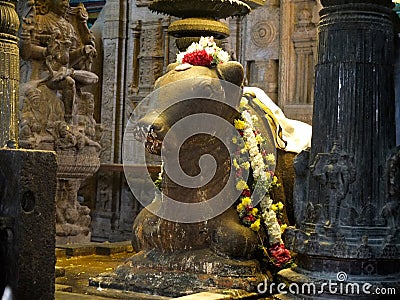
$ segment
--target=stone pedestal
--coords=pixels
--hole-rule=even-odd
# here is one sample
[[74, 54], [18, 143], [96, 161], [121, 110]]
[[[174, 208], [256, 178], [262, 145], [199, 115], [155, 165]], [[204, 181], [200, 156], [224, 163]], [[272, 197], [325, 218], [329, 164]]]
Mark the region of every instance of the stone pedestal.
[[[323, 297], [336, 297], [340, 293], [328, 289], [328, 282], [345, 285], [355, 283], [361, 287], [365, 282], [372, 285], [369, 290], [372, 294], [360, 291], [362, 297], [370, 297], [377, 287], [399, 288], [400, 255], [399, 212], [399, 150], [395, 148], [395, 110], [393, 80], [393, 45], [392, 3], [388, 1], [348, 1], [333, 0], [321, 2], [324, 7], [320, 13], [318, 62], [316, 76], [312, 147], [310, 152], [299, 156], [296, 163], [297, 179], [295, 190], [295, 206], [299, 215], [297, 228], [287, 231], [286, 245], [297, 253], [297, 267], [292, 271], [285, 270], [280, 273], [283, 279], [289, 282], [303, 282], [314, 283], [323, 290]], [[304, 297], [317, 298], [316, 292], [300, 293]], [[352, 294], [343, 289], [340, 294]]]
[[57, 189], [56, 202], [57, 206], [56, 215], [56, 244], [59, 245], [74, 243], [83, 243], [91, 241], [90, 222], [91, 224], [90, 209], [86, 206], [80, 204], [78, 200], [78, 191], [81, 185], [82, 181], [93, 175], [98, 169], [100, 165], [99, 159], [92, 152], [69, 155], [58, 152], [57, 163], [58, 161], [57, 178]]
[[2, 295], [4, 287], [8, 285], [12, 288], [15, 299], [54, 299], [55, 263], [55, 210], [56, 172], [57, 168], [56, 159], [54, 152], [25, 150], [0, 150], [0, 264], [1, 268], [0, 277], [0, 295]]
[[104, 273], [95, 278], [89, 278], [89, 284], [95, 286], [160, 295], [171, 297], [177, 297], [200, 292], [221, 289], [227, 290], [232, 289], [236, 289], [253, 293], [257, 292], [256, 288], [259, 283], [272, 280], [270, 276], [261, 272], [260, 263], [256, 260], [236, 260], [220, 256], [208, 249], [195, 250], [191, 251], [184, 251], [172, 253], [154, 250], [148, 251], [142, 251], [132, 257], [123, 265], [119, 266], [114, 273]]

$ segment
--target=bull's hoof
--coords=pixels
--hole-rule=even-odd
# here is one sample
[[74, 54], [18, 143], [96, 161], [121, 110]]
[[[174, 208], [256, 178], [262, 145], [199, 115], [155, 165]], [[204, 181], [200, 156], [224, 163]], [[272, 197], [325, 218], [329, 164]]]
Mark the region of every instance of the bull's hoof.
[[254, 258], [259, 245], [257, 233], [252, 230], [251, 229], [240, 224], [238, 214], [233, 208], [229, 208], [227, 211], [213, 220], [213, 231], [211, 239], [211, 249], [221, 255], [234, 258], [246, 258], [244, 259]]

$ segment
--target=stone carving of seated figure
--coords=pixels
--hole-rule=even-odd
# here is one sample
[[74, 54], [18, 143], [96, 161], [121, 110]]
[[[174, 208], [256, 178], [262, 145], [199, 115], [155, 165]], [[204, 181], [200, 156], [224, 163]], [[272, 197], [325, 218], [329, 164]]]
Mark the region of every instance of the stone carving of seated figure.
[[58, 183], [58, 189], [61, 195], [57, 200], [56, 218], [57, 220], [56, 231], [58, 236], [76, 236], [80, 235], [87, 236], [89, 233], [89, 226], [91, 219], [89, 214], [90, 210], [87, 206], [81, 205], [77, 200], [77, 196], [76, 192], [79, 187], [79, 182], [72, 180], [67, 181], [65, 180], [60, 180]]
[[90, 139], [96, 142], [99, 142], [101, 134], [102, 129], [101, 124], [97, 124], [96, 120], [94, 118], [94, 98], [93, 94], [86, 92], [82, 92], [80, 100], [77, 104], [78, 109], [75, 123], [84, 130], [84, 134]]
[[23, 102], [24, 104], [21, 113], [21, 121], [19, 125], [20, 135], [20, 146], [26, 148], [32, 148], [36, 145], [48, 143], [52, 144], [54, 140], [52, 136], [47, 133], [47, 129], [53, 126], [52, 121], [63, 114], [59, 111], [58, 112], [46, 105], [46, 101], [43, 96], [42, 91], [38, 88], [28, 85], [24, 93]]
[[[57, 90], [61, 92], [61, 99], [64, 105], [65, 115], [66, 122], [71, 122], [73, 106], [79, 86], [94, 84], [98, 81], [98, 76], [86, 69], [79, 69], [80, 67], [89, 68], [94, 56], [96, 56], [96, 50], [91, 37], [85, 37], [86, 41], [76, 34], [74, 27], [66, 20], [66, 16], [69, 6], [69, 1], [65, 0], [45, 1], [41, 9], [36, 9], [37, 15], [32, 18], [25, 18], [21, 35], [21, 56], [23, 59], [31, 62], [31, 73], [30, 80], [44, 81], [45, 85], [56, 94]], [[43, 9], [48, 11], [44, 14], [39, 13]]]
[[22, 116], [23, 122], [20, 123], [20, 134], [22, 138], [28, 138], [32, 137], [34, 133], [41, 134], [39, 133], [43, 132], [47, 124], [48, 110], [41, 96], [41, 91], [37, 88], [31, 87], [26, 90], [25, 95], [24, 106], [22, 112]]
[[61, 122], [56, 122], [56, 132], [55, 149], [58, 150], [67, 150], [75, 147], [77, 143], [77, 140], [73, 133], [70, 131], [66, 122], [60, 121]]
[[70, 154], [82, 152], [83, 151], [90, 152], [90, 149], [94, 149], [94, 153], [99, 152], [101, 148], [100, 144], [88, 138], [83, 132], [77, 131], [73, 132], [65, 121], [59, 121], [55, 123], [54, 132], [54, 142], [55, 150], [59, 153], [66, 153]]
[[[61, 244], [73, 242], [90, 242], [90, 209], [77, 203], [77, 195], [81, 181], [94, 174], [100, 166], [99, 157], [101, 146], [94, 138], [97, 134], [95, 129], [100, 126], [93, 119], [94, 98], [92, 93], [82, 91], [83, 86], [90, 89], [90, 85], [97, 83], [99, 77], [90, 71], [94, 56], [98, 55], [95, 48], [94, 37], [87, 25], [88, 14], [82, 4], [70, 8], [68, 0], [32, 0], [22, 3], [20, 12], [23, 16], [20, 37], [21, 69], [21, 97], [22, 111], [20, 117], [20, 147], [41, 150], [57, 151], [57, 191], [56, 195], [57, 211], [57, 228], [56, 243]], [[79, 105], [85, 102], [84, 122], [79, 125]]]

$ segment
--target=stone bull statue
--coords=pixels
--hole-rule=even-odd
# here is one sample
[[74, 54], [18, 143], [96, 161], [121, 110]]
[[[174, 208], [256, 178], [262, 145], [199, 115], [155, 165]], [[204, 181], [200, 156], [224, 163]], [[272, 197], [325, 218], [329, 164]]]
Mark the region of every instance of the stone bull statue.
[[[167, 73], [156, 81], [155, 90], [163, 90], [157, 100], [160, 104], [160, 108], [152, 111], [138, 122], [136, 130], [136, 137], [145, 143], [147, 149], [151, 154], [161, 155], [161, 150], [173, 152], [179, 151], [179, 162], [186, 173], [193, 176], [199, 173], [198, 160], [204, 154], [211, 154], [217, 161], [218, 167], [213, 181], [201, 187], [194, 189], [178, 186], [168, 176], [164, 174], [162, 181], [164, 195], [181, 202], [197, 203], [210, 198], [226, 184], [229, 174], [231, 161], [228, 153], [223, 151], [222, 146], [213, 136], [201, 135], [195, 135], [178, 149], [173, 136], [166, 146], [163, 139], [177, 121], [193, 114], [213, 114], [223, 118], [231, 124], [239, 114], [235, 108], [239, 105], [242, 89], [233, 89], [229, 87], [221, 87], [218, 80], [210, 81], [210, 79], [219, 79], [229, 82], [238, 87], [242, 86], [244, 74], [242, 66], [238, 63], [233, 61], [221, 64], [213, 68], [198, 66], [182, 67], [177, 64], [170, 65]], [[222, 214], [208, 221], [189, 224], [173, 222], [161, 218], [150, 212], [158, 209], [159, 204], [155, 201], [138, 215], [134, 223], [133, 229], [134, 233], [133, 242], [135, 249], [147, 251], [153, 249], [164, 251], [173, 251], [204, 249], [210, 249], [216, 253], [233, 258], [247, 259], [254, 258], [259, 242], [256, 233], [240, 223], [234, 207], [230, 207]], [[286, 203], [288, 208], [285, 214], [286, 223], [293, 224], [293, 208], [292, 200], [294, 177], [293, 159], [297, 153], [283, 151], [282, 140], [277, 142], [277, 166], [276, 173], [281, 182], [280, 186], [274, 191], [273, 195], [277, 200]], [[181, 98], [189, 97], [197, 90], [201, 90], [203, 95], [211, 99], [220, 99], [225, 98], [231, 106], [205, 99], [192, 99], [184, 101], [180, 101], [164, 110], [163, 101], [171, 101], [172, 97]], [[279, 125], [270, 122], [274, 132], [279, 131]], [[275, 140], [279, 140], [279, 133], [276, 133]], [[215, 128], [215, 131], [224, 130], [221, 128]], [[165, 88], [172, 84], [172, 88]], [[253, 92], [246, 88], [248, 93]]]
[[[234, 119], [238, 117], [238, 112], [233, 108], [238, 106], [241, 95], [237, 90], [231, 91], [224, 90], [215, 82], [210, 82], [209, 78], [225, 80], [241, 88], [244, 74], [242, 66], [238, 63], [230, 61], [212, 68], [197, 66], [192, 66], [188, 69], [180, 68], [178, 64], [171, 64], [165, 75], [158, 79], [155, 85], [155, 89], [162, 89], [172, 83], [183, 82], [182, 86], [175, 85], [170, 89], [173, 95], [168, 94], [168, 89], [164, 89], [161, 98], [156, 100], [161, 102], [172, 97], [189, 94], [195, 89], [207, 90], [211, 99], [226, 97], [232, 106], [228, 106], [203, 99], [193, 99], [175, 104], [161, 113], [157, 108], [141, 119], [137, 126], [137, 138], [146, 144], [146, 148], [151, 154], [161, 155], [162, 146], [167, 151], [178, 151], [173, 143], [167, 146], [163, 144], [164, 137], [178, 120], [190, 115], [198, 113], [205, 113], [216, 114], [225, 119], [232, 124]], [[150, 212], [158, 203], [150, 203], [150, 211], [145, 209], [139, 214], [134, 223], [133, 229], [134, 233], [133, 242], [135, 249], [140, 250], [158, 249], [164, 251], [173, 251], [209, 248], [216, 252], [232, 258], [250, 258], [254, 257], [259, 242], [255, 233], [240, 223], [234, 207], [230, 207], [222, 214], [205, 223], [185, 224], [177, 223], [164, 220]], [[187, 189], [177, 186], [167, 176], [163, 176], [163, 193], [178, 201], [185, 202], [199, 202], [209, 198], [226, 183], [231, 163], [228, 154], [223, 152], [220, 144], [213, 138], [197, 135], [179, 149], [179, 157], [182, 167], [188, 174], [193, 176], [198, 173], [198, 161], [201, 155], [208, 153], [217, 159], [219, 165], [213, 182], [197, 189]], [[277, 162], [276, 173], [280, 181], [280, 186], [273, 191], [272, 197], [287, 204], [284, 219], [287, 224], [294, 224], [293, 199], [294, 172], [293, 161], [296, 155], [295, 147], [303, 147], [297, 145], [291, 148], [290, 152], [283, 150], [285, 141], [281, 140], [276, 142], [277, 148]], [[270, 123], [275, 133], [279, 124]], [[255, 89], [254, 97], [259, 96], [259, 90]], [[254, 92], [248, 88], [244, 88], [248, 94]], [[174, 234], [180, 231], [179, 240]], [[279, 140], [279, 133], [275, 135], [275, 140]]]
[[[256, 232], [241, 224], [237, 211], [233, 205], [239, 196], [234, 194], [236, 184], [228, 179], [232, 169], [230, 154], [219, 137], [231, 139], [230, 126], [218, 126], [207, 119], [207, 115], [214, 115], [230, 124], [241, 114], [237, 110], [242, 96], [243, 68], [238, 62], [226, 62], [212, 67], [194, 66], [170, 65], [166, 74], [159, 78], [155, 85], [155, 92], [158, 91], [156, 104], [153, 109], [135, 124], [135, 138], [144, 143], [148, 152], [162, 156], [164, 163], [163, 170], [168, 169], [168, 161], [163, 157], [178, 152], [180, 168], [190, 176], [196, 176], [204, 170], [200, 166], [202, 155], [211, 155], [215, 161], [214, 176], [203, 185], [196, 187], [185, 187], [174, 182], [165, 171], [162, 176], [162, 194], [180, 203], [191, 204], [198, 204], [218, 194], [223, 186], [228, 186], [228, 192], [221, 198], [222, 202], [230, 201], [230, 205], [215, 216], [194, 222], [176, 222], [171, 218], [163, 218], [157, 213], [169, 207], [163, 207], [164, 200], [156, 199], [139, 213], [134, 222], [132, 243], [137, 253], [130, 258], [113, 273], [103, 274], [95, 279], [91, 279], [90, 284], [95, 286], [119, 288], [126, 290], [149, 292], [174, 297], [215, 288], [233, 288], [253, 292], [257, 291], [257, 284], [272, 279], [263, 271], [257, 258], [258, 254], [259, 241], [266, 236], [263, 230]], [[179, 144], [178, 136], [169, 133], [176, 122], [192, 115], [205, 116], [203, 121], [209, 125], [207, 133], [200, 133], [192, 135]], [[294, 153], [280, 151], [277, 156], [278, 162], [276, 173], [284, 179], [282, 186], [289, 191], [287, 195], [291, 199], [294, 172], [293, 165]], [[278, 190], [279, 201], [285, 201], [285, 189]], [[195, 215], [189, 208], [187, 211], [176, 211], [177, 214]], [[211, 205], [205, 209], [212, 212], [216, 208]], [[187, 127], [197, 127], [196, 123]]]
[[[242, 66], [235, 62], [228, 62], [212, 68], [197, 66], [192, 66], [187, 69], [175, 68], [173, 64], [168, 72], [156, 81], [155, 89], [162, 89], [161, 95], [158, 100], [163, 108], [162, 101], [170, 101], [172, 96], [184, 99], [200, 90], [200, 94], [209, 99], [192, 99], [180, 101], [161, 112], [156, 109], [141, 119], [137, 126], [137, 138], [143, 140], [146, 144], [146, 149], [151, 153], [160, 155], [162, 147], [165, 152], [174, 152], [178, 151], [174, 136], [169, 138], [170, 142], [166, 145], [163, 139], [178, 120], [194, 114], [214, 114], [232, 124], [238, 113], [234, 108], [238, 106], [241, 95], [241, 86], [244, 75]], [[189, 224], [168, 221], [157, 216], [150, 212], [158, 203], [154, 202], [146, 209], [142, 210], [135, 220], [133, 229], [134, 233], [133, 244], [135, 249], [142, 250], [157, 249], [163, 251], [172, 251], [208, 249], [228, 257], [237, 258], [253, 258], [258, 245], [257, 236], [253, 231], [239, 223], [239, 219], [234, 208], [230, 208], [220, 215], [208, 221]], [[200, 172], [198, 164], [200, 157], [205, 154], [210, 154], [217, 160], [217, 167], [214, 178], [208, 183], [198, 188], [185, 188], [177, 185], [165, 174], [162, 180], [163, 194], [177, 201], [188, 203], [198, 203], [210, 198], [221, 190], [221, 186], [227, 184], [231, 163], [228, 152], [223, 149], [223, 145], [214, 135], [224, 128], [215, 128], [212, 135], [198, 134], [193, 136], [183, 143], [179, 150], [179, 161], [183, 170], [189, 175], [194, 176]], [[229, 82], [237, 87], [232, 89], [221, 87], [219, 79]], [[224, 99], [230, 102], [231, 106], [210, 99]], [[168, 89], [168, 85], [179, 81], [183, 83]], [[220, 131], [219, 135], [229, 134]], [[146, 131], [150, 133], [144, 135]]]

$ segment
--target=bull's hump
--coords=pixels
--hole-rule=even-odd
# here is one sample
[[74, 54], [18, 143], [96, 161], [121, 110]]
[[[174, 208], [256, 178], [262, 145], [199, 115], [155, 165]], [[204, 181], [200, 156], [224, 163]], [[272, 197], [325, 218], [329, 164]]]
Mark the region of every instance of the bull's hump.
[[200, 66], [191, 66], [193, 67], [183, 70], [179, 70], [174, 69], [164, 75], [159, 79], [158, 83], [158, 87], [161, 87], [171, 83], [176, 82], [187, 79], [202, 78], [213, 78], [218, 79], [218, 76], [216, 71], [215, 68], [212, 68]]

